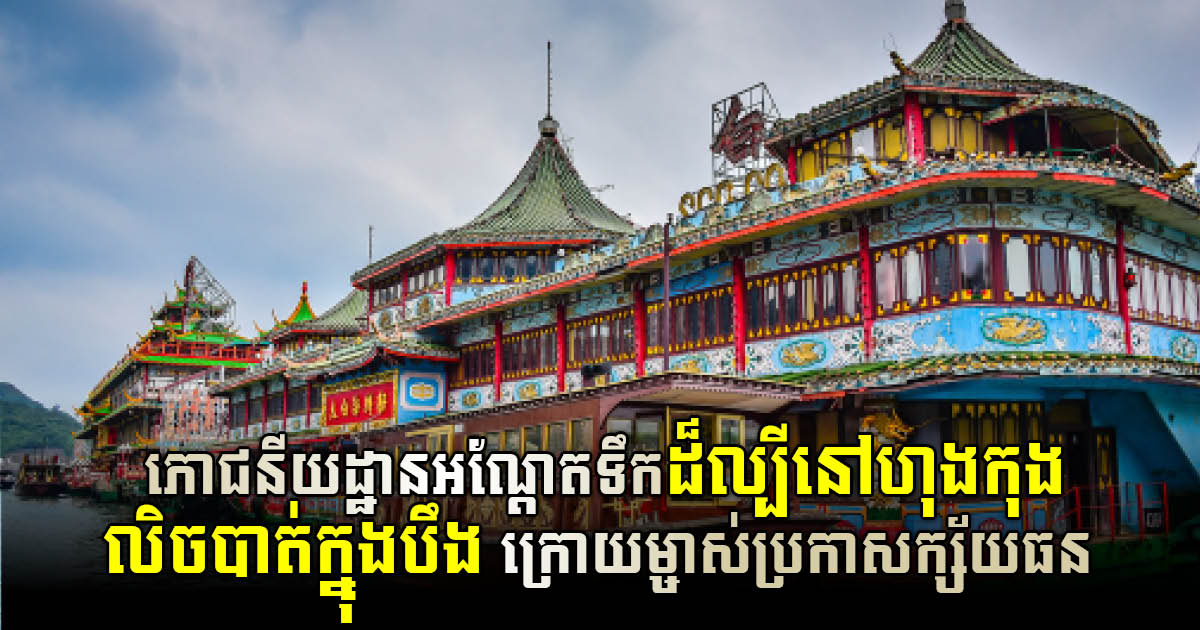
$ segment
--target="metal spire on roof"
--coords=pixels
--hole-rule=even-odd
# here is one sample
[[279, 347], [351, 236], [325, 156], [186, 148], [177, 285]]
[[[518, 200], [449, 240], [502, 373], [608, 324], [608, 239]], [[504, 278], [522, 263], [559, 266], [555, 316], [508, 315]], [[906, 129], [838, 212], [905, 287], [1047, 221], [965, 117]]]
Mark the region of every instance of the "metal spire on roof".
[[965, 4], [965, 0], [945, 0], [945, 14], [947, 22], [961, 22], [965, 21], [965, 15], [966, 11]]
[[540, 121], [539, 126], [540, 132], [543, 137], [554, 137], [558, 129], [558, 124], [551, 115], [551, 83], [552, 79], [551, 70], [551, 43], [548, 39], [547, 44], [547, 89], [546, 100], [547, 108], [545, 118]]

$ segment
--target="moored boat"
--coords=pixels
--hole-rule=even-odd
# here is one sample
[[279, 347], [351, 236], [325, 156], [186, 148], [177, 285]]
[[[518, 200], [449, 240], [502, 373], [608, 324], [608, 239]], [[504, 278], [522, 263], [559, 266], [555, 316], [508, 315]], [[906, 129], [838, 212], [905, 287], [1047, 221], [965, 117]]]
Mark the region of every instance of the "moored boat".
[[35, 457], [31, 458], [26, 454], [16, 477], [15, 486], [16, 493], [23, 496], [56, 496], [66, 489], [60, 465], [57, 460], [57, 456], [49, 459]]

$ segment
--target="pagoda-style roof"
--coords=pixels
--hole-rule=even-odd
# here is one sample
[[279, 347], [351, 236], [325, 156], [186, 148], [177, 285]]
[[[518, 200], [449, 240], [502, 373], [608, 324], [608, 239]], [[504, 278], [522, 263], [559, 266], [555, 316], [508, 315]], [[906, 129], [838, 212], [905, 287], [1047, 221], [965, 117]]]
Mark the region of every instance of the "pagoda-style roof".
[[963, 18], [952, 18], [948, 2], [947, 19], [935, 39], [909, 64], [909, 68], [919, 75], [940, 75], [945, 77], [977, 79], [981, 78], [1014, 81], [1042, 81], [1042, 79], [1026, 72]]
[[1026, 71], [968, 22], [964, 0], [945, 0], [946, 19], [933, 41], [909, 63], [893, 52], [893, 63], [899, 71], [870, 85], [817, 106], [790, 119], [781, 119], [767, 132], [766, 146], [782, 161], [789, 147], [840, 132], [875, 117], [896, 111], [900, 107], [904, 92], [923, 92], [970, 95], [977, 98], [992, 99], [997, 108], [1015, 99], [1037, 100], [1040, 95], [1050, 94], [1067, 95], [1070, 100], [1094, 101], [1100, 99], [1112, 103], [1111, 109], [1125, 117], [1146, 147], [1137, 158], [1147, 155], [1158, 160], [1159, 166], [1172, 163], [1157, 141], [1158, 130], [1153, 122], [1114, 99], [1097, 94], [1089, 88], [1053, 79], [1039, 77]]
[[355, 334], [361, 331], [362, 324], [358, 319], [365, 314], [366, 296], [364, 291], [354, 289], [334, 305], [319, 316], [315, 315], [308, 300], [307, 289], [307, 281], [302, 286], [302, 294], [296, 306], [287, 318], [278, 322], [272, 329], [260, 332], [260, 336], [275, 342], [292, 334], [305, 333], [336, 334]]
[[217, 387], [215, 391], [226, 392], [260, 381], [282, 375], [291, 380], [306, 380], [339, 374], [366, 366], [379, 357], [384, 356], [444, 362], [451, 362], [459, 359], [459, 352], [455, 349], [413, 338], [373, 336], [360, 337], [352, 341], [335, 341], [308, 348], [294, 354], [273, 358], [256, 365], [242, 373], [231, 375]]
[[355, 283], [441, 247], [457, 245], [502, 244], [540, 244], [606, 242], [634, 233], [635, 227], [631, 221], [617, 214], [596, 198], [583, 181], [557, 138], [557, 122], [548, 117], [540, 123], [541, 135], [527, 160], [505, 191], [481, 213], [466, 224], [426, 238], [356, 272], [351, 279]]

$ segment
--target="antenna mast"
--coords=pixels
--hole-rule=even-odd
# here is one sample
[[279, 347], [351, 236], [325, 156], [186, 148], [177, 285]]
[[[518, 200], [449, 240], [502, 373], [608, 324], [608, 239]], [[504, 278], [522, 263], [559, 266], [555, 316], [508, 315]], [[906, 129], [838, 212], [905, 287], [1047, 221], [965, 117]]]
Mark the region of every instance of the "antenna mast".
[[547, 108], [546, 117], [551, 118], [551, 80], [552, 82], [551, 74], [551, 43], [548, 39], [547, 44]]
[[368, 265], [373, 261], [373, 225], [369, 224], [368, 229]]

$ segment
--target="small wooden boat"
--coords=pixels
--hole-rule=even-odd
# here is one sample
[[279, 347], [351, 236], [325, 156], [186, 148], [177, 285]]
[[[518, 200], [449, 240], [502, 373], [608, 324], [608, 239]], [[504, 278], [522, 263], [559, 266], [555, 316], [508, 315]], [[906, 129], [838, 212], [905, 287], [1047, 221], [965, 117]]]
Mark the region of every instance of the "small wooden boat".
[[15, 484], [15, 490], [18, 495], [25, 496], [56, 496], [66, 490], [66, 485], [63, 479], [61, 467], [57, 460], [57, 455], [49, 459], [37, 457], [31, 458], [26, 454], [18, 472]]

